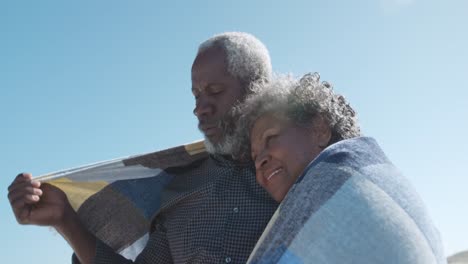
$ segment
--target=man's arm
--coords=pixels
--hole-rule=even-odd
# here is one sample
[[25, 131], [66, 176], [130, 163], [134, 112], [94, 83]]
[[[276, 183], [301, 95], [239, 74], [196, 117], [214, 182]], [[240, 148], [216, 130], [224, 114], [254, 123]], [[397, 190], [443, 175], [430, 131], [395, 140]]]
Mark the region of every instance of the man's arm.
[[23, 173], [18, 175], [8, 189], [8, 197], [15, 216], [19, 224], [28, 224], [53, 227], [65, 238], [77, 255], [81, 263], [92, 263], [95, 253], [96, 239], [84, 226], [71, 206], [64, 192], [52, 185], [33, 180], [31, 174], [27, 173]]
[[84, 264], [94, 263], [99, 264], [118, 264], [141, 263], [173, 263], [169, 248], [163, 219], [160, 219], [146, 246], [142, 252], [134, 262], [125, 258], [117, 253], [89, 232], [71, 206], [64, 192], [52, 185], [32, 180], [32, 175], [27, 173], [23, 173], [18, 175], [8, 189], [8, 197], [15, 216], [19, 224], [28, 224], [54, 227], [70, 245], [74, 252], [72, 262]]

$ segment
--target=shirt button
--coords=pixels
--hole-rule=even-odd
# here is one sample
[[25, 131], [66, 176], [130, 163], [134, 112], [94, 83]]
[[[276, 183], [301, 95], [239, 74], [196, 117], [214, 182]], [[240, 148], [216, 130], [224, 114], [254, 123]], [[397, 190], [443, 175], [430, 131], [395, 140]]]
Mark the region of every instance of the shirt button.
[[235, 213], [238, 213], [239, 211], [238, 207], [234, 207], [233, 210]]
[[230, 263], [232, 261], [230, 257], [226, 257], [225, 260], [226, 263]]

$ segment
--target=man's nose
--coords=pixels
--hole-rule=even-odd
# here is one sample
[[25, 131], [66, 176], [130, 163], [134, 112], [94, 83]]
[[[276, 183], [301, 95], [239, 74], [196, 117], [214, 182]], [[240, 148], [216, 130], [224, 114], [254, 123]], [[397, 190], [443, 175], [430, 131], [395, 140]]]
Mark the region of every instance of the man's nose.
[[206, 115], [212, 114], [214, 106], [213, 105], [208, 99], [204, 98], [198, 98], [196, 101], [195, 107], [193, 111], [194, 115], [198, 117], [200, 117]]

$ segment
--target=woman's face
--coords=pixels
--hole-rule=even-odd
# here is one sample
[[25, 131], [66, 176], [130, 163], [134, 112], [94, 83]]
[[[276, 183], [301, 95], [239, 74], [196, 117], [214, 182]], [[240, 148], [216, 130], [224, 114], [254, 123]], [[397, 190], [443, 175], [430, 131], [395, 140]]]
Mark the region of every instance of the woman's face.
[[251, 141], [252, 157], [255, 163], [256, 169], [256, 179], [259, 184], [269, 192], [269, 193], [276, 201], [281, 202], [289, 190], [306, 167], [321, 151], [323, 146], [327, 144], [330, 137], [330, 133], [328, 127], [325, 132], [315, 126], [305, 127], [296, 125], [284, 118], [278, 118], [268, 113], [256, 120], [251, 132]]

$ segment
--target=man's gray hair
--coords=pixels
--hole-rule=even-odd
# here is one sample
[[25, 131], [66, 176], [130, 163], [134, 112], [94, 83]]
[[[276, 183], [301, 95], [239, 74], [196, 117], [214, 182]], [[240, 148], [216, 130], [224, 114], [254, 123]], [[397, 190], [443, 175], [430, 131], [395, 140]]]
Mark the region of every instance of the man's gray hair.
[[240, 117], [236, 131], [235, 136], [238, 148], [234, 151], [233, 156], [239, 159], [245, 159], [250, 157], [250, 133], [256, 120], [262, 116], [270, 114], [274, 115], [280, 118], [285, 118], [300, 126], [311, 126], [316, 118], [322, 118], [330, 128], [331, 132], [331, 138], [327, 146], [344, 139], [356, 137], [361, 135], [360, 130], [355, 112], [342, 95], [335, 93], [331, 85], [326, 82], [320, 82], [320, 77], [318, 73], [308, 73], [298, 80], [290, 76], [279, 76], [270, 82], [257, 84], [252, 87], [253, 93], [248, 96], [243, 104], [237, 107]]
[[226, 32], [214, 36], [200, 44], [197, 55], [213, 47], [221, 48], [226, 53], [227, 72], [244, 84], [246, 88], [250, 88], [251, 83], [259, 81], [269, 81], [272, 75], [272, 68], [269, 53], [264, 44], [251, 34], [240, 32]]

